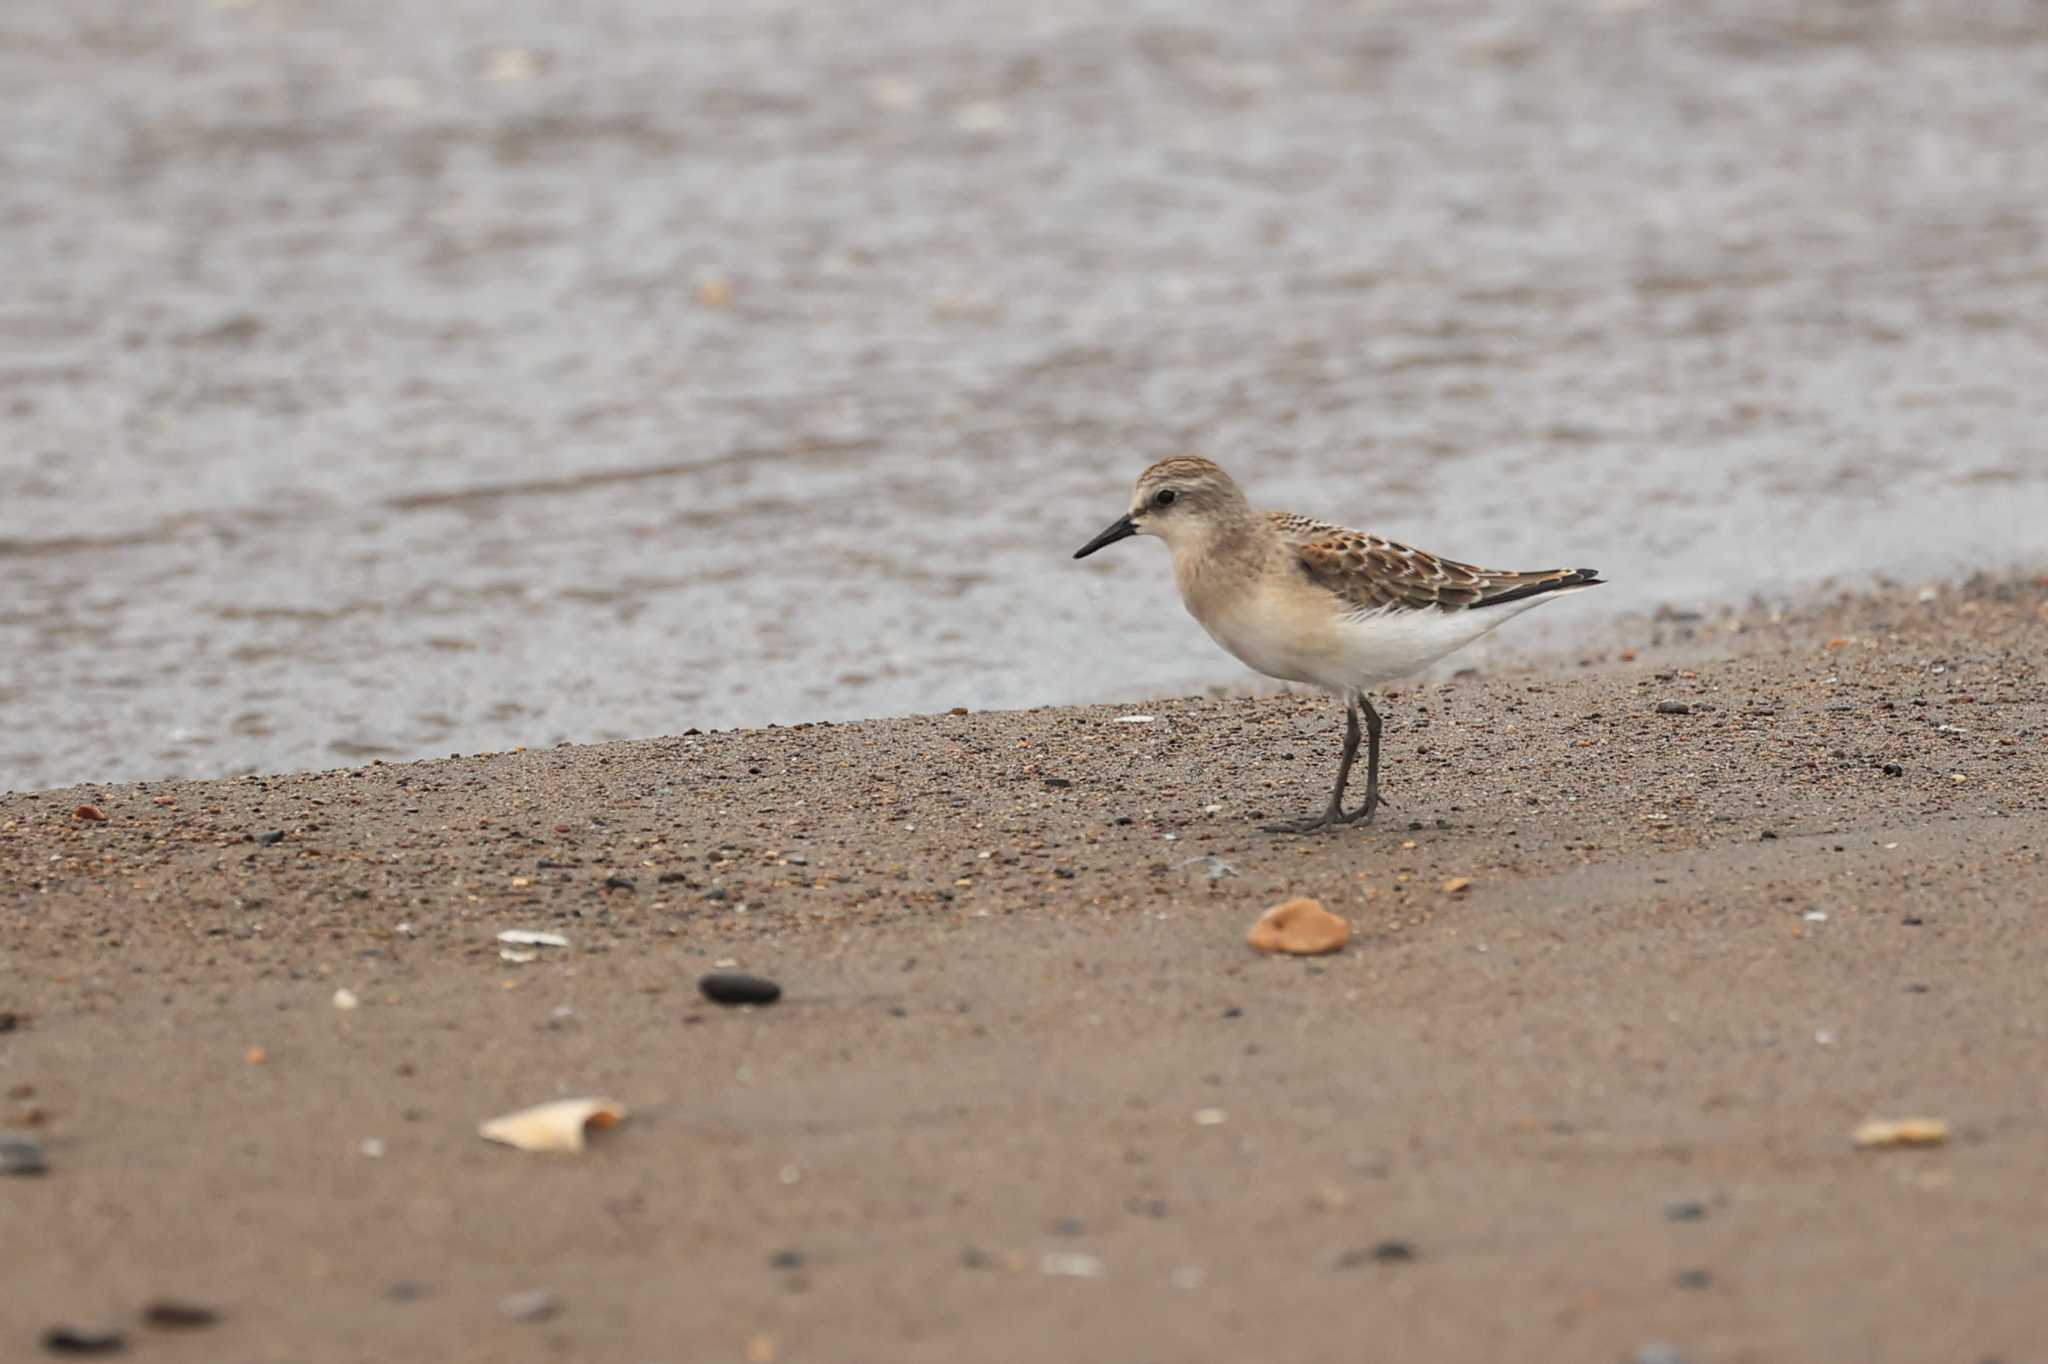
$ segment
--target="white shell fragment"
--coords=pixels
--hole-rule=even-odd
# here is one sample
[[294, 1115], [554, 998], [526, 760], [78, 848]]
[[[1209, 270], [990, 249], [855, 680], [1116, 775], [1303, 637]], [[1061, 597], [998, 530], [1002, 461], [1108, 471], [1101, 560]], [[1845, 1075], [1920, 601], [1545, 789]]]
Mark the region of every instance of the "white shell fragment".
[[530, 950], [520, 950], [509, 948], [502, 948], [499, 954], [501, 960], [515, 964], [526, 964], [534, 961], [540, 956], [538, 952]]
[[624, 1107], [610, 1100], [585, 1098], [554, 1101], [504, 1115], [479, 1125], [479, 1136], [527, 1151], [582, 1151], [587, 1129], [612, 1127], [627, 1116]]
[[1943, 1120], [1930, 1118], [1907, 1118], [1903, 1119], [1872, 1119], [1858, 1127], [1853, 1136], [1854, 1146], [1865, 1149], [1942, 1145], [1950, 1136], [1949, 1124]]
[[561, 935], [551, 932], [516, 929], [510, 929], [499, 932], [496, 936], [498, 941], [510, 944], [525, 946], [568, 947], [570, 942]]
[[1093, 1255], [1075, 1252], [1048, 1252], [1040, 1257], [1040, 1272], [1046, 1276], [1094, 1279], [1102, 1277], [1105, 1270], [1104, 1262]]
[[1151, 715], [1139, 714], [1114, 717], [1113, 723], [1137, 724], [1142, 723], [1153, 723], [1157, 717]]
[[359, 998], [354, 992], [344, 987], [337, 989], [332, 997], [332, 1005], [335, 1009], [346, 1011], [356, 1009], [359, 1005]]

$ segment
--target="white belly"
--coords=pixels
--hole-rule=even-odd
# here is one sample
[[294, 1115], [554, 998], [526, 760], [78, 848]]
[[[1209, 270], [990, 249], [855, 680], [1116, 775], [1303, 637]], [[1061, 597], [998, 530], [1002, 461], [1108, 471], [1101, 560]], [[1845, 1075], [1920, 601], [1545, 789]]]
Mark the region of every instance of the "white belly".
[[1323, 611], [1305, 612], [1295, 608], [1293, 599], [1251, 599], [1200, 623], [1219, 644], [1256, 671], [1278, 679], [1312, 684], [1338, 693], [1367, 689], [1417, 672], [1549, 597], [1545, 596], [1478, 610], [1451, 611], [1383, 609], [1349, 615]]

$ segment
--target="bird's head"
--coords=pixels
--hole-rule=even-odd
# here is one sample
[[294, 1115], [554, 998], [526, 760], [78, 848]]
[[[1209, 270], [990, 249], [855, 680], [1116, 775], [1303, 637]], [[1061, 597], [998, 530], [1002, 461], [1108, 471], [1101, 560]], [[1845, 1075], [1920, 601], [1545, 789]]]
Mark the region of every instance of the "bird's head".
[[1083, 558], [1110, 544], [1135, 535], [1157, 535], [1175, 549], [1198, 542], [1249, 515], [1249, 504], [1233, 480], [1218, 465], [1200, 457], [1182, 456], [1163, 460], [1146, 469], [1135, 482], [1129, 511], [1074, 553], [1074, 558]]

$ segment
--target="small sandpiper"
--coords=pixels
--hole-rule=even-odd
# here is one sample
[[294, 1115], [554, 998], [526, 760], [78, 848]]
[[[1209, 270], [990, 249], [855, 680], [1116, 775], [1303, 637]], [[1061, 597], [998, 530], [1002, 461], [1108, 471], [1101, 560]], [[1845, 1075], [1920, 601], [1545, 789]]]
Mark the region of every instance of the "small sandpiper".
[[[1314, 684], [1347, 700], [1346, 739], [1334, 786], [1322, 813], [1268, 829], [1298, 833], [1371, 820], [1380, 803], [1379, 764], [1382, 719], [1364, 693], [1369, 689], [1420, 670], [1529, 608], [1563, 594], [1601, 584], [1595, 570], [1585, 568], [1516, 572], [1482, 569], [1441, 558], [1367, 533], [1293, 514], [1256, 512], [1231, 477], [1207, 459], [1177, 456], [1152, 465], [1136, 481], [1130, 510], [1075, 553], [1077, 559], [1134, 535], [1157, 535], [1168, 543], [1183, 604], [1215, 641], [1253, 669], [1277, 679]], [[1346, 810], [1342, 799], [1359, 746], [1361, 707], [1369, 740], [1366, 794], [1357, 809]]]

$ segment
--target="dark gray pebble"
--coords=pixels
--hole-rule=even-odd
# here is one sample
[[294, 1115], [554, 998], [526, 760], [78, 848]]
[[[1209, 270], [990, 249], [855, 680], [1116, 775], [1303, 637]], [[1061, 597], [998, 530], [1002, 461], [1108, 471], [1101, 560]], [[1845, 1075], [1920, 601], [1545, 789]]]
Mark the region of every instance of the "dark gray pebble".
[[386, 1288], [384, 1296], [389, 1300], [396, 1302], [412, 1302], [424, 1297], [428, 1290], [425, 1284], [409, 1280], [400, 1280], [392, 1283]]
[[42, 1149], [39, 1143], [30, 1138], [12, 1135], [0, 1136], [0, 1175], [39, 1175], [45, 1172], [46, 1166]]
[[260, 844], [268, 846], [280, 843], [285, 839], [284, 831], [268, 831], [256, 835], [256, 841]]
[[1385, 1240], [1369, 1248], [1359, 1247], [1344, 1251], [1337, 1259], [1336, 1267], [1340, 1269], [1356, 1268], [1370, 1263], [1391, 1264], [1408, 1263], [1416, 1259], [1416, 1251], [1412, 1244], [1402, 1240]]
[[57, 1326], [45, 1332], [42, 1343], [45, 1349], [51, 1353], [75, 1355], [101, 1355], [118, 1353], [126, 1349], [126, 1339], [119, 1330]]
[[669, 884], [686, 883], [689, 878], [688, 873], [677, 871], [664, 871], [658, 875], [657, 880], [659, 884]]
[[20, 1026], [21, 1018], [19, 1014], [9, 1011], [0, 1011], [0, 1033], [12, 1032]]
[[1686, 1289], [1705, 1289], [1712, 1285], [1712, 1274], [1709, 1270], [1694, 1268], [1680, 1271], [1674, 1278], [1678, 1287]]
[[1045, 785], [1050, 788], [1059, 789], [1069, 788], [1073, 785], [1071, 779], [1061, 778], [1046, 778]]
[[150, 1326], [162, 1329], [181, 1330], [197, 1329], [212, 1326], [218, 1322], [220, 1316], [216, 1310], [199, 1304], [169, 1299], [161, 1299], [151, 1302], [144, 1310], [144, 1321]]
[[1056, 1234], [1067, 1236], [1081, 1236], [1086, 1232], [1085, 1224], [1082, 1219], [1070, 1217], [1061, 1220], [1055, 1224], [1054, 1230]]
[[1235, 1019], [1243, 1016], [1243, 1008], [1236, 1006], [1230, 1006], [1223, 1011], [1222, 1017], [1226, 1019]]
[[1707, 1215], [1708, 1210], [1705, 1204], [1694, 1201], [1683, 1201], [1666, 1204], [1665, 1215], [1669, 1221], [1694, 1221], [1703, 1220]]
[[700, 978], [699, 988], [706, 998], [723, 1005], [772, 1004], [781, 997], [782, 990], [779, 984], [770, 979], [734, 972], [715, 972]]
[[1656, 713], [1666, 715], [1690, 715], [1692, 707], [1686, 702], [1668, 700], [1659, 702], [1656, 707]]
[[1899, 777], [1904, 775], [1904, 768], [1900, 763], [1892, 762], [1883, 765], [1882, 771], [1885, 776], [1892, 777]]
[[793, 1270], [801, 1268], [805, 1262], [805, 1255], [798, 1249], [784, 1249], [776, 1252], [770, 1258], [771, 1267], [783, 1270]]
[[964, 1268], [975, 1270], [990, 1268], [992, 1264], [990, 1257], [976, 1247], [968, 1246], [961, 1251], [960, 1262]]
[[714, 884], [705, 891], [702, 898], [708, 901], [724, 901], [728, 895], [726, 888], [721, 885]]
[[1923, 917], [1910, 915], [1903, 917], [1901, 922], [1905, 926], [1922, 926], [1924, 922]]
[[603, 884], [606, 890], [622, 890], [631, 891], [635, 889], [635, 883], [632, 879], [614, 874], [606, 877]]

